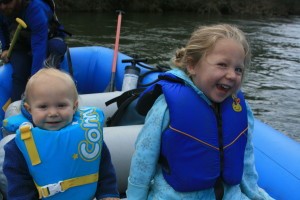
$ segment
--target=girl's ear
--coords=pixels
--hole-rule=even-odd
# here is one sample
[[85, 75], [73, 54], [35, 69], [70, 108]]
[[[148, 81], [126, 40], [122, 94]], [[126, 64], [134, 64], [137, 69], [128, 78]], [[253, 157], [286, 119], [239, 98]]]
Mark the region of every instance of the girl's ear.
[[189, 74], [190, 75], [195, 75], [195, 66], [190, 64], [188, 64], [187, 67], [187, 71]]
[[186, 68], [189, 75], [195, 75], [195, 65], [191, 57], [188, 57], [187, 60], [187, 67]]
[[27, 111], [31, 114], [31, 110], [30, 105], [26, 102], [24, 102], [24, 106]]

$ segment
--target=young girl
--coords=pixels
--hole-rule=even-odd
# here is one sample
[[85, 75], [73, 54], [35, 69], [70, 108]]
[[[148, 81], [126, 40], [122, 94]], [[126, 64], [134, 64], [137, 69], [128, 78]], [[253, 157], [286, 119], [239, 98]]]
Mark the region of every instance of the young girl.
[[245, 73], [250, 61], [250, 48], [243, 32], [234, 26], [225, 24], [199, 27], [192, 35], [185, 48], [178, 50], [174, 62], [177, 67], [161, 76], [161, 81], [146, 90], [139, 103], [145, 109], [145, 103], [155, 102], [148, 114], [143, 128], [136, 142], [136, 150], [132, 159], [128, 185], [127, 196], [129, 200], [161, 199], [159, 200], [200, 199], [206, 200], [213, 199], [235, 200], [248, 199], [272, 199], [265, 191], [258, 187], [257, 182], [258, 177], [255, 169], [252, 140], [253, 122], [253, 115], [240, 90]]
[[11, 122], [25, 121], [17, 131], [16, 138], [5, 145], [5, 157], [3, 170], [8, 182], [7, 195], [8, 199], [68, 199], [89, 200], [95, 197], [98, 199], [117, 200], [119, 196], [117, 188], [116, 177], [113, 165], [112, 165], [109, 151], [103, 140], [102, 130], [104, 117], [102, 111], [93, 107], [86, 107], [77, 109], [78, 105], [78, 95], [75, 84], [69, 75], [54, 68], [44, 68], [31, 77], [26, 85], [23, 114], [6, 119], [5, 124], [12, 127], [19, 127]]

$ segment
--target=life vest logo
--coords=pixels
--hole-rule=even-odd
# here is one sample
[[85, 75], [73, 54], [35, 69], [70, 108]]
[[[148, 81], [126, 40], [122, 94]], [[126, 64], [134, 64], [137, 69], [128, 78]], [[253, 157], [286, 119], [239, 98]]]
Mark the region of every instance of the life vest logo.
[[232, 95], [233, 101], [232, 106], [234, 111], [237, 112], [241, 112], [242, 110], [242, 106], [240, 104], [240, 100], [236, 95]]
[[78, 148], [79, 154], [82, 159], [86, 161], [93, 161], [99, 157], [101, 153], [103, 136], [102, 137], [102, 132], [101, 125], [99, 119], [99, 115], [94, 108], [84, 108], [80, 110], [83, 112], [81, 113], [82, 117], [81, 123], [80, 125], [83, 130], [85, 130], [85, 140], [81, 141], [79, 144]]

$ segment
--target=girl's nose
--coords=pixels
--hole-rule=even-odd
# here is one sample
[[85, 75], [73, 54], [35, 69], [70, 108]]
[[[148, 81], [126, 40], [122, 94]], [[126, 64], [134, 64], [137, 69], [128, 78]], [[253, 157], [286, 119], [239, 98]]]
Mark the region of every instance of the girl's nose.
[[227, 71], [226, 76], [226, 78], [231, 79], [235, 79], [237, 74], [236, 73], [234, 69], [229, 68]]

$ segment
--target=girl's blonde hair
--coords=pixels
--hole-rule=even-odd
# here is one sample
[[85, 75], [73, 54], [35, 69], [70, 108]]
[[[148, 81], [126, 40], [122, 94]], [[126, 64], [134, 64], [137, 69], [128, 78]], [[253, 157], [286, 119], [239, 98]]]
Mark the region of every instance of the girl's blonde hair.
[[48, 68], [43, 68], [40, 70], [29, 79], [26, 85], [25, 91], [23, 96], [23, 100], [26, 101], [28, 98], [30, 94], [30, 89], [31, 91], [32, 86], [35, 82], [37, 80], [44, 77], [53, 77], [54, 79], [58, 79], [62, 80], [69, 86], [72, 91], [74, 95], [74, 100], [77, 100], [79, 95], [75, 84], [74, 81], [70, 75], [65, 72], [59, 70], [51, 67], [46, 67]]
[[247, 41], [245, 34], [240, 29], [233, 25], [225, 24], [219, 24], [217, 25], [205, 26], [201, 26], [193, 32], [188, 42], [185, 47], [177, 50], [174, 58], [172, 58], [172, 62], [179, 68], [187, 73], [187, 68], [186, 70], [187, 65], [194, 65], [212, 49], [213, 49], [217, 41], [221, 39], [232, 39], [240, 43], [243, 47], [245, 54], [245, 70], [250, 66], [251, 54], [250, 47]]

